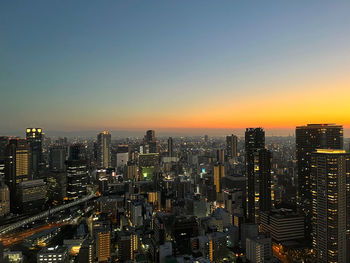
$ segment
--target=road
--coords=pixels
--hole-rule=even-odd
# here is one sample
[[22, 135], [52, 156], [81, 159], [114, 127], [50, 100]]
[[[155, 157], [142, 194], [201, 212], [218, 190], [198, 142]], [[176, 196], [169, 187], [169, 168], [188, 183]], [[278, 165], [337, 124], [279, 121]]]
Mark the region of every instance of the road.
[[58, 206], [54, 208], [30, 217], [22, 220], [18, 222], [4, 226], [0, 228], [0, 237], [4, 235], [5, 234], [17, 229], [42, 218], [47, 217], [50, 215], [65, 209], [72, 207], [96, 197], [96, 196], [95, 192], [91, 194], [86, 196], [73, 202], [59, 206]]

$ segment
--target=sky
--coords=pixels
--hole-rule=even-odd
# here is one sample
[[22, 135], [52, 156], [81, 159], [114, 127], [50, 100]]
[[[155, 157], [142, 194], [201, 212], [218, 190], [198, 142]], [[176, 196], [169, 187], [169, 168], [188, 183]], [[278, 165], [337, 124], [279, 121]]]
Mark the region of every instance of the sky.
[[7, 1], [1, 0], [0, 8], [0, 134], [23, 131], [27, 127], [41, 127], [47, 131], [129, 130], [134, 131], [149, 129], [178, 132], [241, 129], [248, 127], [262, 127], [276, 133], [289, 133], [298, 125], [309, 123], [342, 123], [346, 129], [350, 128], [350, 1], [302, 0], [288, 1], [188, 0], [164, 1], [104, 0], [100, 1], [56, 0]]

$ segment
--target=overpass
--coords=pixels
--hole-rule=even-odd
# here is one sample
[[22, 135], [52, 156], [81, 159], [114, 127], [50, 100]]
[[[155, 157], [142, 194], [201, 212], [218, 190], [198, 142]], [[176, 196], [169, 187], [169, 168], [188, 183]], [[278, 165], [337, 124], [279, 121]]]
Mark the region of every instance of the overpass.
[[4, 226], [0, 228], [0, 236], [30, 223], [45, 217], [49, 216], [49, 215], [63, 210], [77, 205], [81, 203], [85, 202], [96, 197], [96, 196], [95, 192], [91, 194], [86, 196], [73, 202], [67, 204], [61, 205], [49, 210], [47, 210], [38, 214], [25, 219], [19, 221], [15, 223]]

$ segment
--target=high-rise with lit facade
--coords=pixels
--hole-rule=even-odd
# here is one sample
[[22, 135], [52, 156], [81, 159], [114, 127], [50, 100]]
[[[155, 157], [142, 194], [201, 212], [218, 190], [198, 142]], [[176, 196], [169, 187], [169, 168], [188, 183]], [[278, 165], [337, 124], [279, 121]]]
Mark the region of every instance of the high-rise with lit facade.
[[305, 230], [306, 238], [310, 239], [311, 235], [312, 196], [311, 189], [311, 177], [310, 173], [311, 169], [311, 153], [318, 149], [343, 149], [343, 128], [341, 125], [327, 124], [307, 124], [309, 125], [296, 127], [296, 152], [298, 175], [298, 206], [305, 215]]
[[346, 185], [348, 173], [347, 167], [349, 167], [350, 155], [343, 150], [325, 149], [319, 149], [311, 155], [311, 172], [312, 210], [312, 236], [314, 248], [316, 249], [317, 262], [321, 263], [332, 262], [344, 263], [349, 261], [346, 260], [346, 245], [347, 213], [346, 205], [347, 193]]
[[214, 164], [214, 186], [215, 184], [216, 193], [221, 193], [222, 191], [222, 179], [225, 175], [225, 169], [224, 165], [220, 164], [216, 164], [215, 166]]
[[30, 178], [34, 179], [42, 177], [43, 173], [44, 164], [43, 155], [42, 141], [43, 137], [42, 129], [40, 128], [27, 128], [26, 131], [26, 138], [30, 146], [31, 152], [31, 161], [32, 177]]
[[31, 162], [31, 152], [30, 147], [26, 139], [11, 139], [8, 144], [6, 149], [5, 172], [5, 181], [7, 185], [8, 185], [10, 189], [11, 209], [16, 209], [16, 192], [18, 184], [29, 179], [31, 172], [30, 166]]
[[226, 147], [227, 157], [230, 159], [237, 157], [237, 136], [233, 135], [227, 136], [226, 137]]
[[0, 181], [0, 217], [2, 217], [6, 215], [10, 212], [10, 193], [9, 189], [7, 185]]
[[109, 168], [111, 165], [111, 134], [106, 131], [102, 131], [104, 132], [98, 134], [97, 137], [97, 163], [100, 168]]
[[88, 169], [85, 161], [83, 160], [79, 161], [72, 160], [68, 160], [66, 164], [67, 166], [67, 192], [66, 192], [68, 200], [74, 200], [79, 198], [87, 194], [88, 173]]
[[[259, 179], [259, 174], [265, 174], [269, 171], [263, 171], [259, 166], [259, 170], [256, 170], [260, 162], [267, 161], [268, 158], [263, 158], [263, 156], [267, 156], [267, 153], [262, 155], [259, 161], [259, 151], [265, 148], [265, 131], [261, 128], [247, 128], [245, 134], [245, 150], [246, 172], [246, 189], [245, 198], [246, 202], [244, 202], [246, 212], [246, 216], [249, 221], [254, 222], [256, 214], [255, 211], [256, 205], [257, 203], [256, 196], [259, 195], [259, 190], [255, 188], [258, 183], [256, 179]], [[264, 164], [264, 169], [268, 168], [268, 164]]]

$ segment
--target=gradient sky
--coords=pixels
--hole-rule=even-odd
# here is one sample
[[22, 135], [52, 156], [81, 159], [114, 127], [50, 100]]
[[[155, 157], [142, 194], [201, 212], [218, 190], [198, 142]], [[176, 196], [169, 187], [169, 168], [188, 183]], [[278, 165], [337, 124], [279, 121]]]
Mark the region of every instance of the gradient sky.
[[80, 1], [63, 0], [21, 1], [0, 1], [0, 132], [23, 131], [25, 126], [33, 126], [56, 131], [146, 129], [174, 129], [241, 128], [251, 126], [261, 126], [267, 128], [289, 128], [308, 123], [337, 123], [350, 127], [350, 1], [297, 0], [293, 1], [221, 1], [189, 0], [179, 1], [124, 0]]

